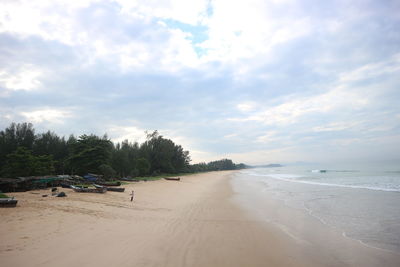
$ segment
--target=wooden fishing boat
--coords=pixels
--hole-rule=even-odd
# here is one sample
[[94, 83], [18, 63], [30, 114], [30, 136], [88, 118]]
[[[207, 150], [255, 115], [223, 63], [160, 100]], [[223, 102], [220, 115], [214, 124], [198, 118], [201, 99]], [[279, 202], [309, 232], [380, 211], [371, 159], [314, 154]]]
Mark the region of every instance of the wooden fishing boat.
[[124, 178], [120, 178], [120, 180], [130, 182], [138, 182], [141, 180], [139, 179], [130, 178], [122, 177]]
[[18, 200], [14, 199], [14, 197], [10, 197], [12, 198], [0, 198], [0, 207], [16, 207]]
[[178, 181], [180, 181], [180, 177], [164, 177], [165, 180]]
[[120, 188], [114, 187], [107, 187], [107, 191], [122, 192], [126, 191], [125, 190], [125, 188], [119, 187]]
[[64, 188], [71, 188], [69, 184], [64, 183], [60, 183], [61, 187]]
[[79, 192], [94, 193], [103, 193], [107, 192], [107, 188], [106, 187], [96, 188], [98, 187], [94, 188], [85, 188], [71, 185], [70, 188], [72, 188], [75, 192]]
[[107, 181], [103, 182], [97, 182], [96, 184], [104, 186], [120, 186], [121, 184], [121, 182], [117, 181]]
[[[108, 187], [105, 188], [108, 190], [106, 191], [120, 192], [124, 192], [125, 190], [125, 188]], [[106, 186], [98, 185], [99, 184], [97, 184], [93, 184], [93, 186], [95, 186], [97, 188], [102, 188]]]

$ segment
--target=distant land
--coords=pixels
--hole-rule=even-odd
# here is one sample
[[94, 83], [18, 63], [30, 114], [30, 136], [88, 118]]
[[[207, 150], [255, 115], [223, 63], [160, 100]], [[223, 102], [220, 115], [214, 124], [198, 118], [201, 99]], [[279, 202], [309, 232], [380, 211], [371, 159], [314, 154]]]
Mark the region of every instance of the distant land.
[[249, 168], [271, 168], [278, 167], [282, 167], [285, 165], [277, 164], [267, 164], [265, 165], [259, 165], [249, 166]]

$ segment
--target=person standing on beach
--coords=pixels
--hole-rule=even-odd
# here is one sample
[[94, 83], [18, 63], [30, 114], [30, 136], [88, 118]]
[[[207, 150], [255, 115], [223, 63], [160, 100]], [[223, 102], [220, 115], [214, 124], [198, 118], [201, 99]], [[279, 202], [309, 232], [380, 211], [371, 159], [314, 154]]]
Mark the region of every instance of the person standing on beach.
[[131, 203], [133, 201], [134, 195], [134, 191], [132, 189], [131, 198]]

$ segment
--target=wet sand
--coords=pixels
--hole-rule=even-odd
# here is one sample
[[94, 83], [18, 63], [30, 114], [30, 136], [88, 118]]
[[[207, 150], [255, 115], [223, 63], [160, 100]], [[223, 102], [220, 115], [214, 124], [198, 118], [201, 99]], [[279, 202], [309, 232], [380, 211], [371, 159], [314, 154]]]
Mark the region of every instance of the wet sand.
[[[162, 180], [124, 185], [126, 193], [108, 192], [104, 194], [76, 193], [69, 189], [59, 189], [67, 193], [67, 198], [48, 197], [43, 199], [42, 194], [48, 194], [49, 190], [33, 191], [21, 193], [10, 193], [19, 199], [18, 208], [0, 208], [0, 258], [3, 266], [169, 266], [174, 267], [189, 266], [343, 266], [341, 262], [325, 258], [325, 254], [320, 255], [305, 245], [298, 243], [276, 226], [260, 221], [243, 210], [232, 200], [234, 195], [230, 182], [231, 172], [213, 172], [182, 177], [180, 182]], [[135, 200], [130, 202], [130, 191], [135, 189]]]

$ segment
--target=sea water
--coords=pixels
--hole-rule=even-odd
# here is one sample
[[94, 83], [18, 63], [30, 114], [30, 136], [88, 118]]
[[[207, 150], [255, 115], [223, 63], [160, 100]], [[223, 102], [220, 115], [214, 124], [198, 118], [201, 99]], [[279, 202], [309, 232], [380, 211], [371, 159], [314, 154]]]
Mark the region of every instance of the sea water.
[[[259, 208], [258, 213], [263, 213], [263, 196], [272, 198], [286, 206], [294, 209], [301, 210], [321, 223], [338, 230], [344, 236], [358, 241], [364, 245], [379, 249], [386, 249], [400, 254], [400, 172], [395, 169], [329, 168], [315, 168], [307, 167], [256, 168], [243, 170], [235, 174], [233, 181], [234, 189], [239, 195], [247, 190], [255, 197], [246, 205]], [[294, 225], [279, 218], [279, 213], [275, 213], [274, 222], [289, 230]], [[270, 214], [263, 214], [267, 218]], [[255, 201], [259, 203], [250, 203]]]

